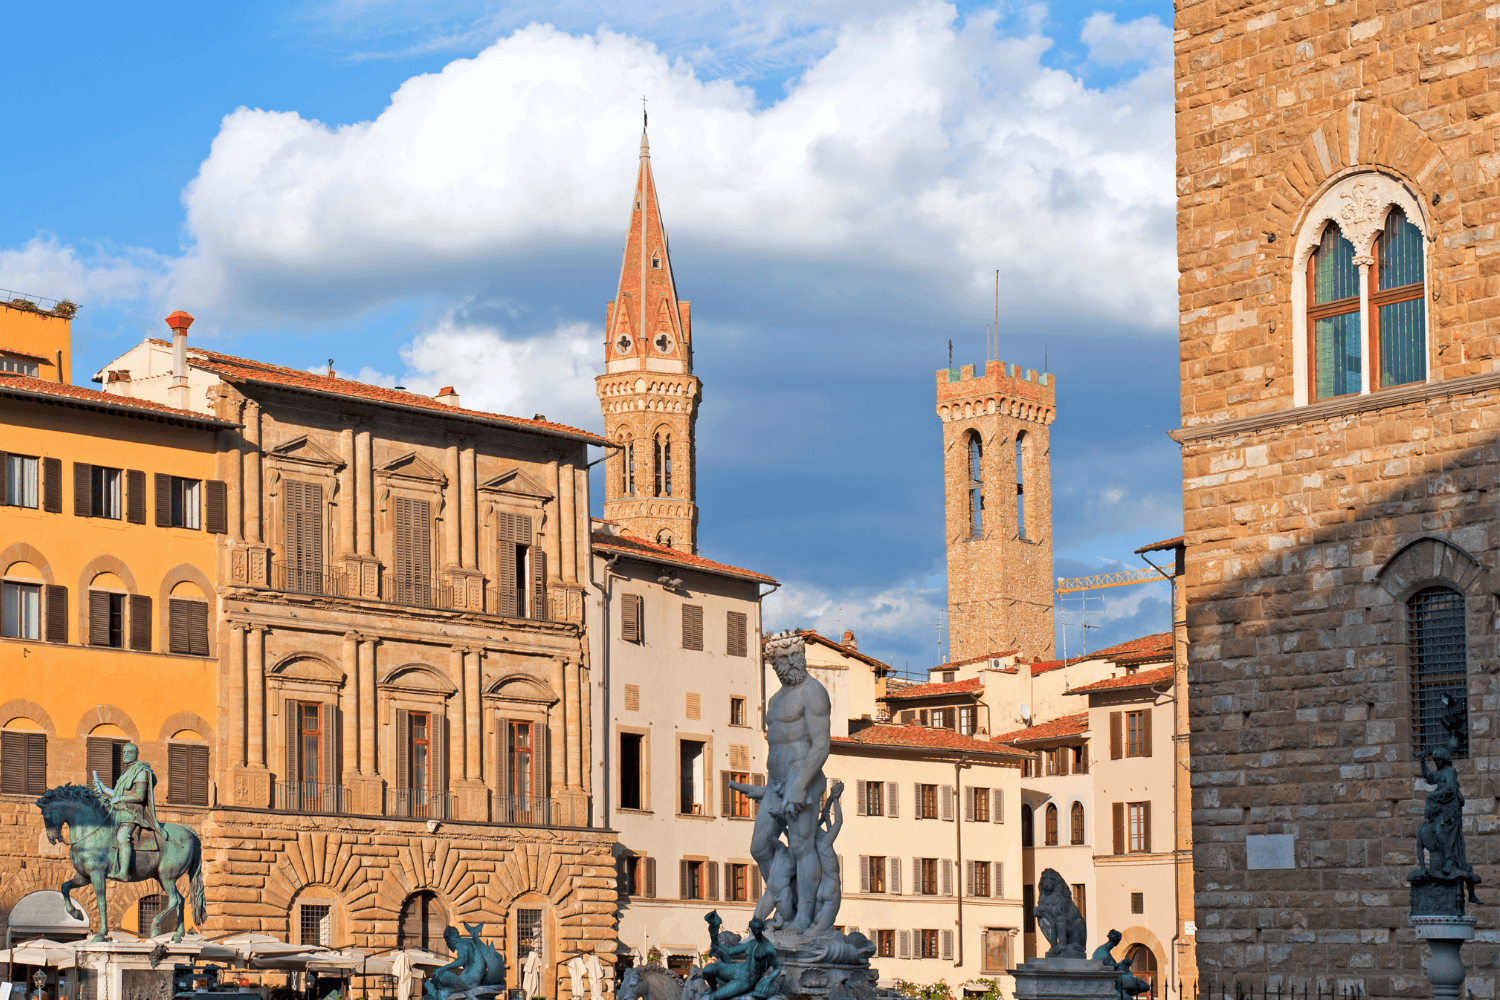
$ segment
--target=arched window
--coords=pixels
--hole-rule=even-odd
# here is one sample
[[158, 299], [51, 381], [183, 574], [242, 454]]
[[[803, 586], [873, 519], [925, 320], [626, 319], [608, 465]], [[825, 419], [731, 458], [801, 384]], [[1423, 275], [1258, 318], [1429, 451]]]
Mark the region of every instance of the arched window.
[[449, 923], [446, 911], [432, 891], [420, 891], [409, 897], [401, 911], [398, 927], [397, 948], [420, 948], [441, 955], [447, 955], [447, 947], [442, 935]]
[[674, 541], [674, 537], [672, 533], [669, 529], [662, 529], [658, 534], [656, 538], [657, 544], [667, 547], [671, 547]]
[[982, 446], [978, 432], [970, 432], [968, 436], [968, 495], [969, 517], [969, 537], [974, 538], [983, 538], [983, 495]]
[[1034, 847], [1034, 816], [1033, 807], [1024, 803], [1021, 807], [1021, 832], [1022, 848], [1028, 848]]
[[1372, 291], [1372, 357], [1379, 359], [1381, 388], [1426, 380], [1426, 322], [1424, 284], [1424, 239], [1420, 230], [1407, 219], [1404, 210], [1397, 208], [1390, 213], [1376, 245], [1376, 267], [1378, 275], [1378, 289]]
[[1080, 845], [1085, 843], [1085, 825], [1084, 808], [1081, 802], [1075, 801], [1071, 808], [1071, 844]]
[[1157, 984], [1158, 972], [1156, 956], [1148, 947], [1142, 944], [1136, 944], [1129, 949], [1125, 957], [1132, 963], [1131, 972], [1139, 978], [1151, 983], [1151, 989], [1148, 995], [1153, 1000], [1158, 996], [1158, 988]]
[[1454, 759], [1466, 757], [1468, 749], [1465, 602], [1463, 594], [1448, 587], [1432, 587], [1420, 591], [1408, 600], [1408, 657], [1411, 688], [1413, 753], [1419, 759], [1437, 747], [1446, 746]]
[[627, 441], [622, 448], [621, 483], [621, 496], [635, 496], [635, 459], [633, 442]]
[[[166, 907], [167, 901], [165, 895], [159, 893], [142, 896], [137, 903], [137, 919], [138, 935], [143, 939], [152, 935], [153, 931], [152, 923]], [[173, 910], [163, 917], [160, 928], [156, 929], [156, 933], [176, 932], [177, 924], [177, 914]]]
[[1056, 805], [1048, 803], [1045, 814], [1045, 846], [1056, 846], [1059, 842], [1059, 817]]
[[1355, 262], [1355, 249], [1336, 224], [1329, 222], [1307, 268], [1309, 326], [1313, 333], [1312, 343], [1313, 399], [1322, 399], [1359, 392], [1361, 388], [1361, 323], [1360, 268]]
[[655, 491], [655, 496], [672, 496], [671, 442], [669, 433], [658, 433], [655, 438], [655, 461], [654, 465]]
[[1022, 431], [1017, 433], [1015, 444], [1016, 504], [1018, 538], [1026, 540], [1025, 493], [1025, 461], [1028, 448], [1026, 440], [1026, 432]]

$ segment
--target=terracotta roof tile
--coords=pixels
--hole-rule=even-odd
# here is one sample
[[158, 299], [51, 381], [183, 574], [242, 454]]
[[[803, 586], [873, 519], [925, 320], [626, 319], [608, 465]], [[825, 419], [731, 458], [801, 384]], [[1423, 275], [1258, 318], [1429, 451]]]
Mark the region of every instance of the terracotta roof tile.
[[1016, 654], [1019, 650], [1013, 649], [988, 652], [963, 659], [946, 662], [930, 669], [936, 671], [966, 665], [994, 658], [1002, 658]]
[[598, 550], [615, 551], [627, 556], [671, 563], [710, 573], [758, 582], [774, 584], [778, 582], [770, 576], [720, 563], [628, 535], [613, 535], [595, 531], [592, 536], [594, 548]]
[[1134, 550], [1136, 554], [1143, 554], [1148, 552], [1168, 550], [1177, 548], [1184, 544], [1184, 536], [1180, 535], [1173, 538], [1160, 541], [1150, 544]]
[[3, 345], [0, 345], [0, 352], [17, 356], [48, 361], [52, 360], [45, 354], [36, 353], [34, 350], [16, 348]]
[[1012, 747], [966, 736], [952, 730], [912, 725], [894, 725], [878, 723], [869, 723], [861, 726], [847, 737], [835, 736], [831, 741], [836, 745], [865, 745], [982, 753], [1013, 758], [1030, 756]]
[[894, 691], [888, 690], [886, 700], [899, 700], [929, 698], [982, 690], [982, 680], [976, 677], [960, 681], [941, 683], [916, 684]]
[[1087, 711], [1062, 717], [1009, 733], [993, 737], [993, 742], [1011, 744], [1040, 742], [1081, 736], [1089, 730]]
[[1168, 632], [1143, 637], [1066, 660], [1050, 661], [1031, 665], [1033, 674], [1039, 674], [1066, 666], [1088, 661], [1108, 660], [1120, 663], [1140, 663], [1172, 658], [1173, 634]]
[[1140, 671], [1103, 680], [1069, 690], [1066, 694], [1084, 694], [1110, 690], [1121, 690], [1135, 688], [1155, 687], [1163, 683], [1173, 682], [1174, 666], [1169, 665], [1148, 671]]
[[812, 630], [798, 630], [805, 640], [809, 640], [825, 646], [840, 653], [854, 658], [883, 670], [891, 670], [890, 665], [873, 657], [841, 644]]
[[[606, 439], [594, 433], [554, 422], [522, 418], [453, 406], [419, 394], [395, 390], [347, 379], [326, 376], [269, 363], [240, 358], [196, 347], [189, 350], [190, 363], [215, 372], [228, 381], [256, 382], [368, 400], [372, 402], [431, 411], [436, 415], [493, 421], [513, 426], [519, 429], [569, 436], [600, 445], [608, 444]], [[167, 341], [154, 339], [152, 343], [170, 346]]]
[[233, 427], [238, 425], [198, 412], [174, 408], [148, 400], [130, 398], [73, 385], [6, 372], [0, 372], [0, 392], [19, 397], [51, 397], [73, 401], [94, 408], [143, 416], [152, 415], [209, 427]]

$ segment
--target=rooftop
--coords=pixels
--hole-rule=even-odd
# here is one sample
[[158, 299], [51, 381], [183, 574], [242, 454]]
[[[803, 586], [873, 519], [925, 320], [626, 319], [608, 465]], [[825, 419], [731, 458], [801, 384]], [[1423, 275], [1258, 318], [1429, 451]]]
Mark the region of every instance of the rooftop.
[[982, 691], [982, 680], [976, 677], [960, 681], [935, 683], [916, 684], [900, 688], [899, 690], [887, 690], [886, 700], [911, 700]]
[[1171, 659], [1173, 655], [1173, 633], [1167, 632], [1147, 636], [1064, 660], [1032, 664], [1033, 675], [1084, 662], [1107, 660], [1122, 665], [1133, 665]]
[[1184, 536], [1180, 535], [1173, 538], [1160, 541], [1141, 547], [1135, 550], [1135, 554], [1142, 554], [1150, 552], [1170, 550], [1175, 549], [1184, 545]]
[[953, 730], [912, 725], [895, 725], [861, 721], [851, 721], [851, 733], [848, 737], [834, 736], [831, 741], [835, 745], [862, 745], [935, 750], [976, 754], [995, 755], [1017, 760], [1030, 755], [1011, 747], [962, 735]]
[[813, 630], [798, 630], [800, 635], [807, 641], [813, 642], [827, 647], [842, 654], [856, 659], [877, 668], [877, 673], [889, 671], [891, 668], [889, 664], [862, 653], [856, 649], [842, 644], [820, 634]]
[[1142, 671], [1106, 679], [1069, 690], [1067, 694], [1086, 694], [1107, 691], [1157, 687], [1163, 684], [1172, 684], [1174, 677], [1174, 666], [1170, 665], [1147, 671]]
[[39, 379], [8, 372], [0, 372], [0, 396], [71, 405], [99, 412], [109, 412], [141, 418], [161, 420], [209, 429], [234, 427], [238, 425], [202, 413], [174, 408], [147, 400], [130, 398], [60, 382]]
[[774, 584], [778, 582], [773, 577], [717, 562], [669, 547], [656, 544], [628, 534], [611, 534], [594, 530], [592, 537], [594, 550], [617, 553], [624, 556], [656, 562], [664, 562], [707, 573], [760, 583]]
[[1072, 738], [1084, 735], [1089, 730], [1087, 711], [1065, 716], [1012, 732], [993, 737], [991, 742], [1010, 744], [1035, 743]]

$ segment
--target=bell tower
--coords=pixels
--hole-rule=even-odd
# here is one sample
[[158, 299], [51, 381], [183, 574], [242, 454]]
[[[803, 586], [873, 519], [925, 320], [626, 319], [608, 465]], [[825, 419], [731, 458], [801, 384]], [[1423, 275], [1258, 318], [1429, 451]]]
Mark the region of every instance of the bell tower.
[[595, 380], [608, 439], [618, 447], [607, 457], [603, 517], [621, 523], [632, 535], [691, 553], [695, 551], [698, 515], [695, 499], [695, 426], [702, 385], [693, 374], [689, 302], [678, 299], [651, 169], [647, 137], [643, 127], [637, 183], [616, 298], [606, 305], [605, 373]]

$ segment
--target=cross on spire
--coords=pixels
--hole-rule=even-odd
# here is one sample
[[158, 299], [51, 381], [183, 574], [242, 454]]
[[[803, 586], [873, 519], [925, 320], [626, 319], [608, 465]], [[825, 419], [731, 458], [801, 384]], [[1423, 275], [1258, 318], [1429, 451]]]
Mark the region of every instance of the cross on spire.
[[647, 104], [647, 97], [643, 94], [641, 99], [643, 107], [643, 131], [645, 131], [648, 125]]

